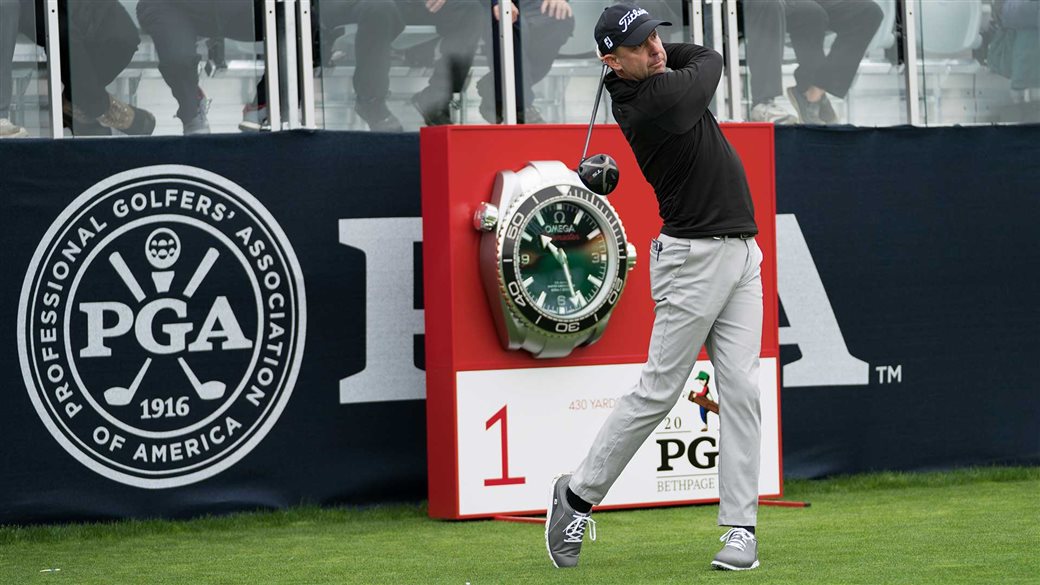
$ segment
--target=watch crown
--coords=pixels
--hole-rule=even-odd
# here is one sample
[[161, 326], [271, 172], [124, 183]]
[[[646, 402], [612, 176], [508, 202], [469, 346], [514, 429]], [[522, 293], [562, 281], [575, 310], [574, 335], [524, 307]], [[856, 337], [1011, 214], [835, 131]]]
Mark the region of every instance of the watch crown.
[[483, 202], [476, 210], [473, 217], [473, 225], [476, 230], [486, 232], [491, 232], [496, 228], [499, 218], [499, 211], [497, 207], [489, 203]]
[[627, 263], [627, 270], [630, 271], [634, 269], [637, 263], [637, 250], [634, 244], [630, 243], [626, 243], [627, 257], [626, 261]]

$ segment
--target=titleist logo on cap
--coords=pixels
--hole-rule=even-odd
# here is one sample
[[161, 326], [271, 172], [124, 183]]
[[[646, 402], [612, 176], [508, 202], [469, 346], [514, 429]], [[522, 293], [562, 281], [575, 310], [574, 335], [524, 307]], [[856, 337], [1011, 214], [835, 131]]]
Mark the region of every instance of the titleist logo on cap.
[[635, 8], [622, 17], [618, 22], [618, 25], [622, 27], [621, 32], [627, 32], [628, 26], [640, 16], [649, 13], [645, 9], [639, 8]]
[[604, 9], [598, 20], [594, 30], [594, 34], [598, 50], [603, 54], [609, 53], [619, 46], [637, 46], [645, 41], [658, 25], [671, 25], [668, 22], [651, 18], [649, 12], [642, 8], [626, 2], [615, 4]]

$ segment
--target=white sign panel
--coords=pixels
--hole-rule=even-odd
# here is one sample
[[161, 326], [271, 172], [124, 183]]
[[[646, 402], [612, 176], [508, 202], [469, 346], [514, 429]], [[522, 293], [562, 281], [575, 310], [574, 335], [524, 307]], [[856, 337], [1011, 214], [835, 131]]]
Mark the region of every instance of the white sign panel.
[[[551, 478], [577, 468], [617, 399], [635, 386], [643, 364], [609, 365], [457, 372], [457, 420], [459, 516], [543, 511], [546, 507]], [[719, 417], [709, 412], [704, 422], [699, 407], [682, 397], [635, 455], [602, 504], [606, 506], [629, 506], [717, 500]], [[762, 358], [760, 373], [762, 438], [759, 495], [780, 495], [780, 464], [777, 393], [777, 359]], [[697, 362], [686, 388], [693, 388], [693, 379], [701, 370], [713, 374], [710, 362]], [[716, 397], [714, 381], [709, 386]]]

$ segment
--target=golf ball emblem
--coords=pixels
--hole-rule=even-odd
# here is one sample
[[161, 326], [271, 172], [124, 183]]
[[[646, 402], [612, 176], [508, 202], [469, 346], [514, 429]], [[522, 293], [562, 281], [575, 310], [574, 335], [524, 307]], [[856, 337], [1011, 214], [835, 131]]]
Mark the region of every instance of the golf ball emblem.
[[159, 228], [152, 232], [148, 237], [146, 243], [146, 255], [149, 262], [155, 269], [167, 269], [173, 266], [179, 256], [181, 246], [180, 241], [176, 234], [173, 230], [166, 228]]
[[303, 349], [306, 314], [302, 274], [291, 245], [273, 217], [251, 194], [221, 176], [194, 167], [158, 166], [124, 172], [100, 182], [80, 196], [55, 220], [37, 249], [23, 285], [19, 311], [19, 341], [23, 375], [29, 395], [44, 424], [65, 450], [90, 469], [121, 483], [152, 489], [173, 487], [201, 481], [232, 466], [260, 442], [275, 423], [292, 394]]

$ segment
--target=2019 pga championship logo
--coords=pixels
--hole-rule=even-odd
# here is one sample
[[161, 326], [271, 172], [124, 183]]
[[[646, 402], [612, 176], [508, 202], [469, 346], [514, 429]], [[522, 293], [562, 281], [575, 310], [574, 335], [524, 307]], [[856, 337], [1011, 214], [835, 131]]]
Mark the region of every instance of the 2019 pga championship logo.
[[56, 219], [39, 245], [27, 273], [20, 296], [18, 335], [22, 374], [38, 415], [57, 441], [82, 464], [112, 480], [144, 488], [168, 488], [197, 482], [229, 468], [253, 449], [273, 427], [290, 398], [300, 366], [306, 330], [305, 292], [301, 269], [291, 245], [274, 218], [251, 194], [225, 178], [199, 168], [169, 165], [135, 169], [108, 178], [83, 193]]

